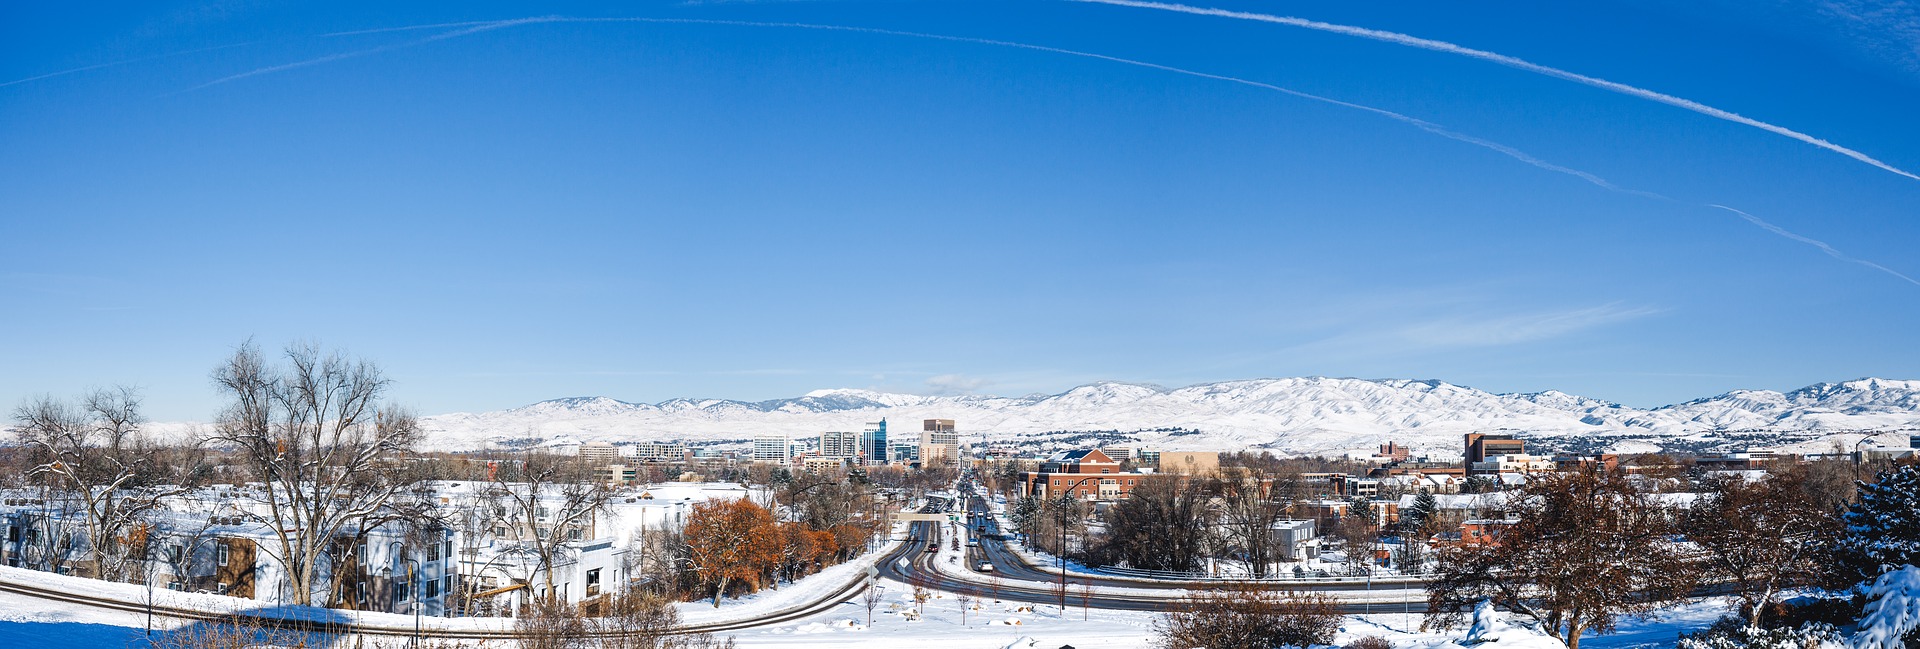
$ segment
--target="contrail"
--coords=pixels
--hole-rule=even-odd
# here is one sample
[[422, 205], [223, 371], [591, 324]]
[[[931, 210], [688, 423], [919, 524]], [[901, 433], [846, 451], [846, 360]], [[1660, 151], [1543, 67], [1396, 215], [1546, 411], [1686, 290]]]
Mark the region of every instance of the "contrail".
[[[190, 92], [250, 77], [304, 67], [420, 45], [428, 43], [516, 25], [544, 22], [554, 22], [560, 19], [552, 17], [530, 18], [472, 23], [461, 23], [473, 26], [408, 42], [380, 46], [366, 49], [333, 54], [296, 62], [261, 68], [213, 80], [178, 92]], [[396, 31], [399, 29], [389, 29], [372, 31]]]
[[1777, 235], [1815, 247], [1836, 259], [1857, 264], [1881, 271], [1913, 284], [1920, 286], [1920, 282], [1911, 277], [1876, 263], [1851, 256], [1841, 252], [1824, 242], [1794, 233], [1738, 209], [1718, 204], [1707, 204], [1706, 206], [1731, 212], [1753, 224]]
[[[219, 79], [190, 89], [194, 90], [239, 79], [458, 37], [500, 28], [543, 23], [626, 23], [689, 24], [804, 29], [894, 36], [1013, 48], [1086, 58], [1194, 77], [1238, 84], [1385, 117], [1452, 140], [1484, 148], [1540, 169], [1571, 176], [1609, 191], [1656, 200], [1683, 202], [1657, 193], [1623, 187], [1589, 172], [1551, 163], [1504, 144], [1456, 132], [1434, 123], [1385, 109], [1335, 99], [1262, 82], [1095, 53], [1009, 41], [874, 28], [807, 23], [665, 18], [586, 18], [548, 16], [506, 20], [441, 24], [420, 28], [457, 26], [465, 28], [414, 41], [330, 55], [293, 63], [267, 67]], [[1920, 281], [1881, 265], [1844, 254], [1827, 244], [1789, 231], [1740, 210], [1716, 204], [1696, 204], [1733, 212], [1752, 224], [1780, 236], [1815, 247], [1835, 258], [1875, 269], [1920, 286]], [[349, 33], [410, 30], [415, 28], [400, 27]]]
[[72, 74], [82, 72], [154, 60], [158, 59], [256, 44], [260, 41], [247, 42], [172, 52], [136, 58], [97, 64], [57, 71], [0, 83], [0, 87], [4, 87]]
[[1292, 17], [1200, 7], [1142, 0], [1068, 0], [1079, 2], [1161, 10], [1200, 15], [1273, 23], [1369, 39], [1423, 49], [1466, 56], [1618, 93], [1665, 104], [1715, 118], [1756, 128], [1816, 146], [1910, 179], [1920, 180], [1920, 176], [1895, 167], [1855, 150], [1806, 134], [1683, 98], [1534, 63], [1519, 58], [1395, 32], [1328, 23]]
[[428, 29], [455, 27], [464, 27], [480, 25], [490, 25], [502, 22], [503, 21], [468, 21], [445, 23], [367, 29], [325, 33], [316, 35], [321, 38], [405, 31], [414, 31]]

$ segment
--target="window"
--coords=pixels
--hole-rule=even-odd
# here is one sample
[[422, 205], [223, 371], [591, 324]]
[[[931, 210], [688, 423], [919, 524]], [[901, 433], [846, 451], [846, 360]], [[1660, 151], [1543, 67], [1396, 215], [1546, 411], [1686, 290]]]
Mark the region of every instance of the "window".
[[229, 562], [230, 548], [226, 543], [220, 543], [217, 547], [216, 553], [218, 566], [227, 566]]
[[601, 569], [589, 569], [586, 574], [586, 591], [588, 596], [593, 596], [598, 594], [600, 590], [601, 578]]
[[184, 548], [180, 545], [176, 544], [168, 547], [166, 551], [166, 561], [170, 563], [177, 564], [181, 562], [184, 554]]
[[355, 545], [355, 563], [365, 567], [367, 550], [365, 544]]
[[439, 590], [440, 582], [436, 580], [430, 580], [425, 583], [425, 591], [424, 598], [428, 599], [437, 598], [439, 595]]
[[443, 545], [443, 556], [450, 559], [454, 556], [454, 545], [452, 539], [447, 539]]
[[568, 539], [572, 541], [579, 541], [583, 535], [579, 528], [568, 529]]
[[440, 558], [440, 546], [436, 544], [428, 547], [426, 561], [438, 561]]

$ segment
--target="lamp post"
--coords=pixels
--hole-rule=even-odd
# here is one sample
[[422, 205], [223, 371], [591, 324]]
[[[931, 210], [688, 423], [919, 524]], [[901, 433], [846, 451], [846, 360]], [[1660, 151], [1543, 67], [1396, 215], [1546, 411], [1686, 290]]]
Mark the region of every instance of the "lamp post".
[[410, 604], [414, 611], [416, 620], [414, 633], [409, 643], [409, 647], [418, 647], [421, 633], [421, 616], [423, 608], [423, 603], [420, 598], [420, 588], [418, 576], [419, 565], [417, 561], [404, 555], [404, 542], [396, 541], [390, 544], [390, 551], [393, 555], [393, 562], [396, 566], [403, 561], [407, 564], [406, 577], [410, 593]]

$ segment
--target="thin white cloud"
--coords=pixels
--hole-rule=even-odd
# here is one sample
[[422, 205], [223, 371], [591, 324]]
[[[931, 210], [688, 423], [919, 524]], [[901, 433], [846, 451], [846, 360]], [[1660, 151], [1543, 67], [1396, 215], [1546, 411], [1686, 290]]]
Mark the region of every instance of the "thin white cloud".
[[1501, 310], [1453, 310], [1403, 317], [1401, 323], [1358, 322], [1347, 332], [1275, 350], [1264, 357], [1380, 357], [1474, 348], [1510, 346], [1555, 339], [1659, 314], [1664, 310], [1655, 307], [1610, 303], [1598, 305], [1543, 311], [1516, 312]]
[[1450, 43], [1387, 31], [1321, 22], [1293, 17], [1138, 0], [1068, 0], [1078, 2], [1160, 10], [1197, 15], [1265, 22], [1351, 36], [1428, 50], [1465, 56], [1683, 109], [1711, 117], [1759, 129], [1819, 147], [1910, 179], [1920, 180], [1920, 176], [1895, 167], [1858, 151], [1797, 131], [1682, 98], [1650, 90], [1534, 63], [1518, 58]]
[[1644, 306], [1628, 306], [1615, 303], [1567, 310], [1504, 315], [1446, 318], [1417, 324], [1400, 329], [1394, 335], [1415, 345], [1423, 347], [1471, 347], [1511, 345], [1552, 339], [1587, 330], [1636, 319], [1659, 313], [1660, 309]]
[[927, 378], [925, 384], [932, 394], [939, 396], [970, 394], [975, 393], [993, 384], [993, 382], [985, 378], [968, 376], [959, 374], [942, 374]]

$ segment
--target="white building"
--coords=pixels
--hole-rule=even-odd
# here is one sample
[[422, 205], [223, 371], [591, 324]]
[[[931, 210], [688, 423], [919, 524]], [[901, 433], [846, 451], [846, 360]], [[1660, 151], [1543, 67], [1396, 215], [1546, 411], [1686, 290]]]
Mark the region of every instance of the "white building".
[[755, 436], [752, 444], [752, 459], [757, 462], [766, 462], [784, 465], [789, 464], [793, 454], [793, 446], [791, 438], [784, 434], [764, 434]]

